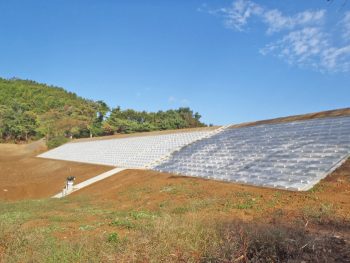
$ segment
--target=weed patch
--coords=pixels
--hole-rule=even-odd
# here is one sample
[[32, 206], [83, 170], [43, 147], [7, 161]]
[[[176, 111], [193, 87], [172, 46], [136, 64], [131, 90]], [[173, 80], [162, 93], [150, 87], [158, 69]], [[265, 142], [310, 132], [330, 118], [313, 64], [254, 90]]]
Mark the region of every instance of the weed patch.
[[131, 210], [130, 215], [134, 220], [145, 219], [153, 219], [159, 216], [159, 214], [147, 211], [132, 211]]
[[114, 232], [112, 233], [110, 233], [107, 238], [107, 240], [109, 243], [113, 243], [115, 244], [120, 242], [120, 238], [118, 234], [119, 233]]
[[112, 226], [116, 226], [122, 228], [128, 229], [132, 229], [136, 227], [136, 225], [129, 219], [115, 219], [114, 221], [109, 224]]
[[305, 207], [303, 212], [305, 217], [318, 223], [325, 223], [329, 221], [333, 217], [333, 213], [334, 209], [332, 204], [325, 204], [323, 203], [319, 205], [321, 206], [313, 207], [309, 206]]

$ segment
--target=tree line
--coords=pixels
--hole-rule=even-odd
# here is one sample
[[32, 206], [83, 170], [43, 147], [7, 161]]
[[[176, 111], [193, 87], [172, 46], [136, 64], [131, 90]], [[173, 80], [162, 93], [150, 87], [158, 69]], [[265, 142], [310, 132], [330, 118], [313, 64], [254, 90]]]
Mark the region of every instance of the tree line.
[[172, 110], [154, 112], [138, 111], [131, 109], [122, 110], [120, 107], [110, 108], [104, 101], [96, 101], [85, 99], [63, 89], [29, 80], [24, 80], [15, 78], [9, 79], [0, 78], [0, 142], [25, 142], [38, 139], [45, 137], [48, 142], [54, 142], [59, 137], [61, 141], [71, 138], [82, 138], [86, 137], [110, 135], [117, 133], [128, 133], [175, 129], [200, 127], [207, 126], [200, 121], [201, 117], [200, 113], [194, 113], [191, 109], [186, 107]]

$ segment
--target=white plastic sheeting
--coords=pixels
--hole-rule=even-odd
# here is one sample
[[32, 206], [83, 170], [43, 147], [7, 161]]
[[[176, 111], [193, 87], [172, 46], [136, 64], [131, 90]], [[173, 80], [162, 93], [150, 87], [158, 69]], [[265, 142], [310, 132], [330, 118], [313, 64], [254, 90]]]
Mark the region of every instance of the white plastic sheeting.
[[114, 139], [90, 141], [72, 143], [68, 143], [44, 153], [37, 157], [88, 163], [106, 165], [127, 168], [144, 168], [155, 163], [160, 159], [170, 155], [174, 151], [197, 140], [199, 140], [211, 134], [215, 134], [216, 130], [205, 130], [201, 131], [198, 131], [149, 136], [131, 137]]
[[39, 157], [114, 166], [122, 168], [152, 168], [159, 171], [218, 180], [222, 180], [252, 185], [300, 191], [309, 189], [325, 177], [350, 156], [350, 117], [342, 117], [326, 118], [285, 123], [261, 125], [249, 127], [237, 128], [222, 127], [216, 130], [187, 132], [159, 135], [69, 143], [42, 154]]
[[285, 123], [253, 126], [254, 127], [235, 128], [227, 129], [222, 132], [184, 147], [179, 151], [175, 152], [168, 160], [154, 168], [155, 170], [179, 174], [240, 183], [245, 184], [293, 190], [307, 190], [311, 188], [350, 156], [350, 117], [335, 117]]

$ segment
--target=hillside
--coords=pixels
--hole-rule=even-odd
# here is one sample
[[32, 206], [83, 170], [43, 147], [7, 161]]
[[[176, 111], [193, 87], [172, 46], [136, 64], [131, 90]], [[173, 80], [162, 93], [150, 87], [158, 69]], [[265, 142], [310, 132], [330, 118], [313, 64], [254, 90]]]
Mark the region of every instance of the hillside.
[[92, 126], [97, 112], [102, 112], [104, 104], [84, 99], [71, 92], [68, 92], [61, 88], [49, 86], [28, 80], [12, 79], [8, 80], [4, 79], [0, 79], [0, 111], [1, 121], [0, 125], [1, 139], [4, 141], [27, 141], [45, 136], [50, 137], [56, 137], [60, 135], [73, 136], [84, 136]]
[[94, 101], [82, 98], [75, 94], [58, 87], [50, 86], [29, 80], [13, 79], [6, 79], [0, 78], [0, 142], [17, 142], [34, 140], [44, 137], [50, 142], [48, 146], [53, 147], [65, 142], [70, 138], [83, 138], [95, 136], [99, 136], [112, 135], [118, 133], [127, 133], [151, 131], [186, 128], [200, 127], [205, 126], [200, 120], [201, 116], [188, 108], [180, 108], [176, 110], [161, 111], [155, 112], [140, 112], [130, 109], [122, 110], [118, 107], [111, 109], [107, 104], [102, 101]]
[[320, 118], [338, 117], [341, 116], [349, 116], [350, 114], [350, 108], [344, 108], [342, 109], [338, 109], [319, 112], [304, 114], [300, 115], [296, 115], [271, 119], [252, 122], [243, 123], [230, 126], [232, 127], [230, 128], [236, 128], [253, 126], [267, 124], [273, 124], [289, 122], [296, 121], [308, 120]]
[[0, 78], [0, 105], [10, 105], [16, 102], [19, 104], [24, 104], [27, 110], [29, 110], [37, 114], [42, 114], [50, 110], [61, 109], [68, 105], [74, 108], [75, 111], [81, 111], [87, 107], [96, 107], [96, 103], [82, 98], [73, 93], [60, 88], [38, 83], [34, 81], [17, 79], [12, 79], [8, 80]]
[[[0, 144], [0, 262], [178, 262], [272, 262], [318, 262], [346, 262], [350, 257], [350, 204], [349, 200], [350, 184], [350, 159], [309, 192], [294, 192], [249, 186], [143, 170], [127, 170], [74, 193], [63, 199], [45, 199], [61, 190], [67, 176], [72, 175], [76, 176], [76, 184], [112, 168], [103, 166], [37, 158], [35, 156], [45, 148], [40, 142], [24, 145]], [[247, 259], [237, 261], [243, 254]]]
[[[74, 175], [78, 184], [112, 168], [111, 167], [39, 158], [35, 157], [46, 148], [42, 140], [27, 145], [0, 144], [0, 262], [184, 262], [348, 262], [350, 247], [350, 159], [311, 190], [306, 192], [292, 192], [182, 176], [146, 170], [127, 170], [82, 189], [63, 199], [48, 199], [62, 189], [67, 176]], [[346, 110], [317, 114], [321, 116], [346, 115]], [[124, 138], [135, 135], [120, 135]], [[302, 118], [313, 118], [314, 114]]]

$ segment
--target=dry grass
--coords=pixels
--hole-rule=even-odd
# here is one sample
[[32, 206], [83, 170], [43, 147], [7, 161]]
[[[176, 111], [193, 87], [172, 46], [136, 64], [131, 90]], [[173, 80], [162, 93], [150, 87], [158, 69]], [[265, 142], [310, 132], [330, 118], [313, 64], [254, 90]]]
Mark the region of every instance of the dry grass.
[[84, 191], [61, 200], [48, 199], [13, 202], [0, 202], [0, 262], [246, 262], [346, 262], [350, 257], [350, 209], [349, 195], [350, 187], [350, 159], [343, 166], [309, 192], [298, 193], [244, 186], [198, 179], [167, 176], [154, 172], [148, 173], [130, 170]]
[[[317, 227], [317, 231], [309, 227], [302, 216], [287, 221], [283, 211], [276, 210], [268, 217], [255, 218], [251, 220], [231, 219], [227, 217], [232, 212], [219, 212], [210, 216], [199, 209], [190, 209], [183, 213], [173, 213], [174, 206], [163, 207], [153, 210], [141, 209], [135, 210], [121, 209], [118, 204], [111, 202], [94, 203], [95, 201], [80, 197], [58, 200], [23, 201], [12, 203], [0, 203], [0, 262], [302, 262], [345, 262], [349, 257], [350, 245], [346, 239], [350, 234], [350, 223], [343, 221], [337, 225], [344, 236], [338, 237], [333, 230], [322, 224], [318, 225], [319, 219], [324, 217], [338, 223], [340, 219], [327, 212], [316, 215], [317, 219], [311, 223]], [[308, 218], [311, 222], [315, 215], [311, 213]], [[211, 205], [204, 202], [200, 207]], [[236, 207], [234, 211], [241, 210]]]

